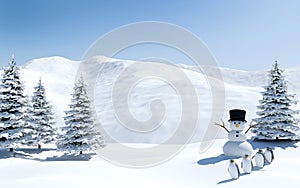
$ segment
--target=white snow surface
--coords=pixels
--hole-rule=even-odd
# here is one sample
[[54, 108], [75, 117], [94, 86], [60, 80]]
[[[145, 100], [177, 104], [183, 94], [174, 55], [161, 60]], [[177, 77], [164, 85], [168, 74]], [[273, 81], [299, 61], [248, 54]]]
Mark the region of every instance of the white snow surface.
[[[94, 63], [95, 68], [91, 70], [91, 75], [98, 76], [95, 91], [95, 96], [94, 100], [98, 117], [101, 123], [109, 141], [110, 136], [119, 142], [126, 143], [160, 143], [169, 138], [176, 131], [181, 114], [180, 98], [174, 89], [161, 80], [153, 79], [147, 79], [143, 80], [136, 85], [128, 97], [129, 105], [129, 110], [136, 119], [142, 121], [151, 118], [151, 112], [149, 108], [150, 101], [158, 98], [162, 100], [165, 105], [166, 111], [164, 122], [158, 129], [150, 133], [145, 134], [135, 133], [122, 126], [115, 114], [111, 100], [111, 91], [116, 79], [124, 69], [135, 61], [114, 59], [101, 56], [97, 56], [83, 63]], [[33, 88], [37, 83], [40, 76], [46, 88], [47, 97], [53, 106], [55, 114], [56, 126], [64, 126], [63, 118], [70, 102], [73, 86], [80, 62], [71, 60], [61, 57], [56, 56], [44, 58], [35, 59], [27, 63], [21, 67], [21, 75], [25, 83], [25, 91], [28, 96], [32, 95]], [[225, 87], [225, 104], [224, 117], [218, 117], [227, 123], [229, 110], [235, 108], [245, 109], [247, 111], [246, 118], [249, 123], [256, 116], [258, 102], [261, 98], [262, 86], [267, 85], [267, 70], [259, 71], [243, 71], [224, 68], [219, 68], [222, 74]], [[201, 141], [209, 123], [212, 103], [212, 97], [207, 79], [199, 69], [199, 67], [184, 65], [176, 65], [181, 68], [193, 84], [198, 95], [199, 117], [197, 125], [198, 127], [192, 141], [197, 142]], [[299, 77], [300, 67], [295, 67], [285, 70], [286, 77], [289, 82], [289, 91], [292, 93], [300, 93], [300, 75]], [[213, 76], [215, 67], [205, 67], [208, 72], [208, 76]], [[223, 129], [219, 133], [218, 138], [226, 138], [227, 134]], [[132, 72], [133, 77], [140, 72]], [[300, 100], [300, 95], [296, 95], [296, 100]], [[300, 108], [299, 104], [293, 108]], [[101, 67], [101, 75], [98, 75]], [[174, 81], [180, 82], [180, 78]], [[125, 80], [124, 87], [127, 87]]]
[[[225, 159], [220, 155], [222, 152], [222, 145], [227, 141], [223, 139], [219, 139], [214, 142], [212, 147], [204, 153], [200, 154], [199, 149], [200, 143], [189, 144], [181, 153], [165, 163], [154, 167], [141, 169], [134, 169], [117, 166], [106, 161], [95, 155], [88, 161], [76, 161], [71, 158], [65, 160], [62, 153], [53, 150], [45, 151], [41, 153], [33, 154], [26, 159], [15, 157], [5, 158], [5, 151], [0, 151], [1, 155], [0, 164], [1, 168], [0, 179], [0, 187], [19, 188], [36, 188], [40, 187], [49, 188], [58, 187], [56, 188], [70, 187], [74, 188], [85, 187], [105, 187], [109, 188], [114, 187], [150, 187], [172, 188], [201, 187], [225, 187], [236, 188], [243, 187], [248, 188], [257, 187], [261, 187], [266, 184], [270, 187], [296, 187], [299, 183], [299, 174], [300, 163], [297, 162], [300, 154], [299, 144], [294, 145], [286, 143], [282, 143], [278, 146], [274, 148], [275, 160], [270, 164], [261, 169], [254, 167], [254, 171], [250, 174], [243, 174], [241, 169], [241, 177], [237, 180], [232, 180], [229, 175], [227, 169], [229, 163], [229, 159]], [[256, 145], [264, 148], [271, 143], [256, 144]], [[242, 159], [240, 158], [235, 160], [240, 168]]]

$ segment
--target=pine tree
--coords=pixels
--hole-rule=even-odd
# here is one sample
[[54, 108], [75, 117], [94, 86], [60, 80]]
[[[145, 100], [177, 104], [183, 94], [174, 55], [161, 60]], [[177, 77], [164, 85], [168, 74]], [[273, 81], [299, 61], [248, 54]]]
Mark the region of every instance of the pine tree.
[[79, 151], [81, 155], [83, 151], [88, 151], [100, 148], [100, 147], [104, 147], [104, 141], [101, 132], [97, 129], [97, 125], [93, 117], [93, 113], [90, 107], [91, 104], [84, 81], [82, 76], [74, 86], [74, 91], [72, 95], [71, 103], [69, 106], [71, 110], [64, 112], [67, 114], [64, 118], [66, 126], [66, 132], [58, 142], [58, 148], [63, 150], [74, 151]]
[[2, 147], [9, 147], [11, 152], [13, 147], [16, 147], [22, 144], [27, 134], [29, 134], [29, 130], [24, 127], [24, 113], [26, 105], [26, 97], [23, 93], [24, 87], [20, 77], [19, 71], [19, 67], [17, 67], [13, 56], [9, 64], [9, 66], [4, 68], [4, 72], [1, 79], [0, 94], [0, 139]]
[[38, 148], [41, 148], [41, 144], [45, 144], [50, 143], [56, 140], [56, 132], [53, 126], [55, 123], [54, 118], [54, 114], [52, 111], [52, 107], [49, 103], [46, 98], [46, 94], [45, 89], [42, 83], [41, 79], [40, 78], [38, 84], [34, 89], [34, 90], [31, 103], [33, 105], [29, 108], [26, 127], [35, 131], [32, 134], [32, 139], [28, 140], [28, 144], [34, 145], [38, 145]]
[[30, 116], [29, 114], [31, 110], [32, 106], [28, 96], [26, 96], [24, 108], [23, 118], [24, 124], [23, 126], [26, 131], [27, 134], [23, 137], [26, 139], [23, 139], [22, 144], [22, 145], [31, 146], [35, 144], [35, 139], [34, 141], [33, 135], [37, 133], [36, 132], [33, 127], [29, 122], [30, 120]]
[[298, 123], [298, 119], [293, 116], [299, 112], [291, 109], [290, 110], [290, 106], [297, 103], [297, 101], [293, 100], [294, 95], [288, 94], [287, 91], [287, 82], [283, 75], [283, 70], [278, 67], [277, 60], [275, 63], [269, 73], [269, 84], [263, 88], [266, 90], [262, 92], [263, 99], [259, 101], [261, 103], [258, 107], [261, 111], [256, 112], [260, 117], [253, 120], [258, 123], [252, 131], [255, 135], [252, 139], [259, 140], [294, 140], [298, 139], [297, 132], [299, 128], [296, 124]]

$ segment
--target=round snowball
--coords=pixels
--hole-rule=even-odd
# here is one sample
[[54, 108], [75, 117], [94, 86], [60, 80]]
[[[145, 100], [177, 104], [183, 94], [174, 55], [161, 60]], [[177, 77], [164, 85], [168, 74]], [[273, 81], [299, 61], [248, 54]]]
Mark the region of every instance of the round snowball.
[[238, 142], [228, 141], [228, 143], [227, 141], [223, 147], [223, 151], [226, 156], [243, 157], [247, 154], [247, 155], [251, 156], [253, 152], [253, 149], [250, 143], [246, 141], [242, 142]]

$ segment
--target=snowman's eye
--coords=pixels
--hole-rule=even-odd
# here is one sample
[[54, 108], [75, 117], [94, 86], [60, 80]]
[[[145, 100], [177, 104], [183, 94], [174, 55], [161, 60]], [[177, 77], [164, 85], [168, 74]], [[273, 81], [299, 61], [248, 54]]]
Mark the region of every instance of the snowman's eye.
[[232, 122], [235, 124], [236, 124], [236, 122]]
[[240, 124], [240, 122], [237, 123]]

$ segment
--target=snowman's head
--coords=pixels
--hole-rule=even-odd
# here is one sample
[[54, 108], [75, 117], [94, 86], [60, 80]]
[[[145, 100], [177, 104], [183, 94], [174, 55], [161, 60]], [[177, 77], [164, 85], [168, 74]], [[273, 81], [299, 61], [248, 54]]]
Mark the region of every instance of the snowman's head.
[[246, 121], [232, 120], [230, 122], [229, 120], [231, 130], [244, 130], [245, 129], [245, 125]]
[[238, 109], [234, 109], [229, 111], [230, 119], [227, 121], [229, 121], [231, 130], [243, 130], [245, 128], [246, 118], [245, 120], [246, 111], [244, 110]]

